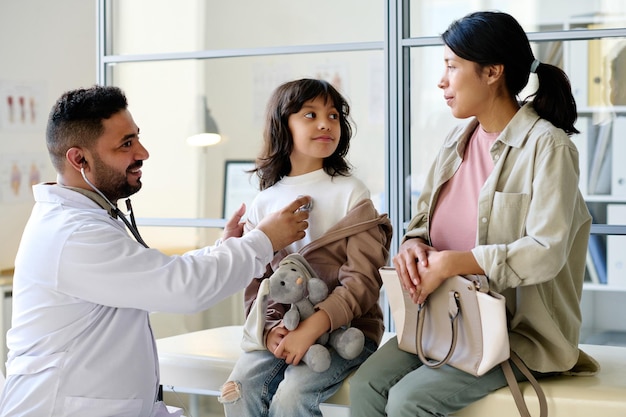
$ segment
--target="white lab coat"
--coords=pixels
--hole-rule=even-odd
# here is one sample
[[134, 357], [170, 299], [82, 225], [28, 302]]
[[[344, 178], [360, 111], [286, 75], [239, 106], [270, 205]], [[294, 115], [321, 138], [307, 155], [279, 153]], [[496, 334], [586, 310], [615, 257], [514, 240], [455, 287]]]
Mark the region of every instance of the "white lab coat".
[[80, 193], [51, 184], [41, 184], [33, 187], [36, 203], [23, 235], [16, 259], [13, 292], [13, 322], [6, 339], [9, 349], [6, 384], [0, 402], [0, 416], [67, 417], [147, 417], [152, 415], [159, 381], [157, 353], [148, 317], [150, 311], [189, 313], [201, 311], [244, 288], [252, 277], [262, 275], [273, 254], [271, 242], [261, 231], [255, 230], [240, 239], [229, 239], [216, 247], [200, 249], [181, 256], [166, 256], [157, 250], [144, 248], [129, 235], [121, 221], [113, 218], [93, 201]]

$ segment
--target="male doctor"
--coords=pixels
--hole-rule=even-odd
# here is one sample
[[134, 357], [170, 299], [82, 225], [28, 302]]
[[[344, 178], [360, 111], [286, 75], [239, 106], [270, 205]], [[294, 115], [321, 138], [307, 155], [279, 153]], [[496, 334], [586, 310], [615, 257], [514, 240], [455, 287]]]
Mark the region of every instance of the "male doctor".
[[7, 336], [9, 350], [6, 383], [0, 399], [0, 416], [152, 417], [170, 414], [157, 398], [160, 368], [148, 314], [152, 311], [191, 313], [203, 310], [246, 287], [250, 278], [262, 275], [274, 252], [305, 236], [308, 214], [298, 208], [310, 202], [308, 197], [302, 197], [265, 220], [254, 230], [241, 237], [242, 226], [239, 221], [245, 210], [244, 205], [227, 224], [220, 244], [186, 253], [182, 256], [168, 256], [155, 249], [147, 249], [133, 223], [128, 221], [116, 203], [141, 189], [141, 166], [149, 156], [139, 139], [139, 130], [127, 108], [127, 99], [117, 87], [95, 87], [65, 92], [51, 110], [46, 133], [47, 147], [57, 174], [57, 182], [33, 186], [36, 203], [24, 232], [15, 262], [12, 327]]

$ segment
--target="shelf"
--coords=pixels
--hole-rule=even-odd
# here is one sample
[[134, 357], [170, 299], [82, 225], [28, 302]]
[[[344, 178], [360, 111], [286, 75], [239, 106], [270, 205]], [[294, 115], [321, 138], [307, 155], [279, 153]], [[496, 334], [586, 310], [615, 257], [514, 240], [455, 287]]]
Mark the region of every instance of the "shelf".
[[591, 225], [591, 234], [608, 235], [626, 235], [626, 225], [610, 224], [595, 224], [595, 223]]
[[579, 107], [577, 110], [577, 114], [580, 116], [590, 116], [602, 113], [620, 115], [626, 115], [626, 106], [609, 106], [603, 107], [598, 106], [594, 107]]
[[596, 283], [585, 282], [583, 285], [583, 290], [586, 291], [596, 291], [617, 292], [621, 292], [626, 293], [626, 287], [618, 287], [606, 284], [594, 284]]
[[593, 195], [582, 195], [586, 202], [590, 202], [611, 203], [622, 203], [626, 204], [626, 196], [620, 196], [604, 195], [597, 194]]

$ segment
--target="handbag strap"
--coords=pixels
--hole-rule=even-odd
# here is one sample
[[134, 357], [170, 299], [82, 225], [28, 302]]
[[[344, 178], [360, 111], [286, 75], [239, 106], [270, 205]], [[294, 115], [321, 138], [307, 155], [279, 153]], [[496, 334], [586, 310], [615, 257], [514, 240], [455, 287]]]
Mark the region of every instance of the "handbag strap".
[[469, 279], [474, 285], [476, 291], [485, 293], [489, 293], [490, 289], [489, 281], [485, 275], [471, 274], [473, 275], [465, 275], [465, 278]]
[[510, 363], [512, 361], [516, 366], [524, 375], [531, 384], [535, 391], [539, 402], [540, 410], [540, 417], [547, 417], [548, 413], [547, 405], [547, 401], [543, 390], [538, 382], [531, 372], [517, 354], [511, 351], [511, 355], [509, 360], [505, 361], [501, 364], [507, 382], [516, 404], [521, 417], [531, 417], [522, 393]]
[[448, 362], [454, 353], [456, 347], [458, 336], [458, 324], [460, 308], [459, 294], [455, 291], [450, 291], [448, 299], [448, 312], [451, 325], [452, 335], [450, 347], [448, 352], [442, 360], [438, 361], [435, 360], [431, 361], [425, 357], [422, 345], [422, 339], [425, 317], [425, 303], [419, 305], [418, 310], [417, 336], [416, 339], [416, 350], [419, 357], [423, 364], [431, 368], [439, 368]]

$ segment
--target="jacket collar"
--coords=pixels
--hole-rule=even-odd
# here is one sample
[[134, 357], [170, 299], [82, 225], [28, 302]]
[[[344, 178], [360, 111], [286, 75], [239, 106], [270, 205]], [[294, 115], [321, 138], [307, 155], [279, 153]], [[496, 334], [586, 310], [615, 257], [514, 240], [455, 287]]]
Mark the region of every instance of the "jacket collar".
[[62, 184], [57, 184], [62, 188], [63, 188], [77, 192], [85, 196], [93, 201], [106, 211], [113, 219], [117, 218], [117, 213], [113, 209], [106, 201], [106, 200], [96, 193], [92, 191], [81, 188], [61, 185]]
[[[520, 108], [501, 133], [497, 140], [508, 146], [516, 148], [522, 147], [526, 139], [531, 128], [536, 124], [540, 117], [534, 109], [532, 102], [528, 102]], [[444, 146], [449, 147], [457, 146], [458, 155], [463, 155], [465, 147], [479, 123], [476, 118], [472, 118], [467, 124], [463, 125], [457, 129], [461, 130], [461, 135], [450, 134]]]
[[522, 147], [528, 136], [528, 133], [540, 118], [534, 109], [532, 102], [528, 102], [521, 107], [502, 132], [498, 139], [507, 145], [513, 147], [518, 148]]

